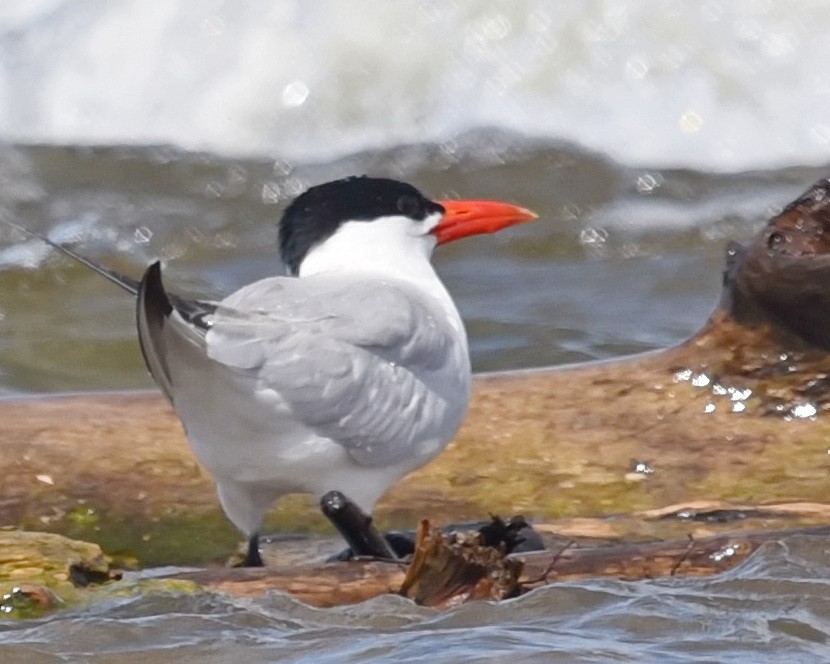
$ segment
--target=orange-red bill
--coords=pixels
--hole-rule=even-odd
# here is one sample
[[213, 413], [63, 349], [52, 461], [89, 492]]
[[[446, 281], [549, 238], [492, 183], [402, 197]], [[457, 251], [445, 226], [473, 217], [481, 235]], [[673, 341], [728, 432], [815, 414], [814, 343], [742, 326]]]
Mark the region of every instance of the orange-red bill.
[[470, 235], [496, 232], [506, 227], [536, 219], [538, 215], [528, 209], [499, 201], [483, 200], [438, 200], [437, 203], [444, 207], [445, 212], [442, 218], [432, 232], [437, 237], [437, 244], [441, 244], [459, 239]]

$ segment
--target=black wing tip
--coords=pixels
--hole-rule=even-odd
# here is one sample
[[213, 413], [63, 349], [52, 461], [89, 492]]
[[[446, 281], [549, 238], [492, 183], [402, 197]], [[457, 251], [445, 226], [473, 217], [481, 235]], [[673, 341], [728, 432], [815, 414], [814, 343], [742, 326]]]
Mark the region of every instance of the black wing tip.
[[162, 283], [160, 262], [156, 261], [146, 269], [139, 284], [136, 302], [136, 317], [139, 342], [146, 365], [151, 375], [168, 398], [172, 400], [172, 386], [162, 341], [162, 333], [165, 322], [172, 312], [173, 307]]
[[[161, 273], [161, 264], [158, 260], [149, 265], [145, 271], [139, 284], [138, 293], [138, 308], [148, 314], [151, 310], [160, 313], [163, 317], [167, 317], [173, 312], [173, 306], [164, 288]], [[151, 319], [156, 317], [149, 316]]]

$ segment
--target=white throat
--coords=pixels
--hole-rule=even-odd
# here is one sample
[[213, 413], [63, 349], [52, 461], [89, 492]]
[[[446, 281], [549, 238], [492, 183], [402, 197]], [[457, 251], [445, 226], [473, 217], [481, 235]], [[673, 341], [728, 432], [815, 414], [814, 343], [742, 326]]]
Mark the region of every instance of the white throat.
[[406, 281], [416, 285], [420, 290], [439, 300], [456, 327], [462, 328], [460, 317], [453, 301], [431, 264], [431, 257], [436, 244], [436, 237], [429, 232], [440, 220], [440, 215], [433, 215], [418, 223], [404, 216], [391, 216], [372, 221], [349, 221], [342, 224], [335, 234], [309, 251], [299, 267], [298, 276], [302, 278], [325, 273], [349, 274], [368, 273], [379, 279], [387, 278]]
[[426, 277], [437, 278], [430, 263], [431, 255], [436, 243], [435, 237], [427, 231], [435, 225], [429, 218], [420, 223], [403, 216], [391, 216], [372, 221], [348, 221], [343, 223], [334, 235], [309, 250], [299, 268], [298, 276], [303, 277], [334, 271], [341, 273], [368, 272], [396, 278], [418, 281]]

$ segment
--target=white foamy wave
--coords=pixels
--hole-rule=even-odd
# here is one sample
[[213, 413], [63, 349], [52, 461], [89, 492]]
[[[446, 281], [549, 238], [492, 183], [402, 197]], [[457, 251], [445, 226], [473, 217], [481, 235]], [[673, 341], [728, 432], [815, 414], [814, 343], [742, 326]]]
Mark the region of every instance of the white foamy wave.
[[418, 2], [259, 0], [236, 3], [217, 0], [119, 0], [18, 0], [0, 5], [0, 136], [7, 140], [68, 143], [166, 143], [229, 154], [259, 154], [304, 161], [326, 159], [352, 151], [409, 142], [444, 141], [463, 131], [493, 125], [531, 136], [572, 141], [630, 164], [726, 170], [823, 163], [830, 158], [830, 3], [806, 0], [791, 3], [757, 0], [655, 2], [626, 0], [555, 2], [538, 1], [422, 0]]
[[0, 247], [0, 270], [8, 268], [17, 268], [36, 269], [40, 267], [50, 254], [51, 248], [43, 243], [35, 240], [31, 240], [6, 247]]

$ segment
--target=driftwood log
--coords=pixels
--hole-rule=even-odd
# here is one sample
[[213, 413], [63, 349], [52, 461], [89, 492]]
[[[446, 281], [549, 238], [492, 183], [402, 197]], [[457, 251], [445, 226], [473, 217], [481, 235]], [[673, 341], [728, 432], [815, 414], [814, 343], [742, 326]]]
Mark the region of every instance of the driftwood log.
[[421, 531], [420, 550], [409, 567], [397, 561], [356, 561], [273, 568], [210, 569], [178, 575], [176, 579], [194, 582], [201, 586], [241, 596], [259, 596], [272, 589], [286, 592], [311, 605], [325, 607], [363, 601], [386, 593], [397, 593], [411, 598], [421, 605], [445, 608], [472, 599], [501, 599], [518, 595], [549, 583], [590, 578], [608, 578], [628, 580], [652, 579], [664, 576], [706, 576], [725, 571], [744, 561], [763, 544], [794, 536], [830, 537], [830, 526], [807, 528], [724, 534], [710, 537], [586, 548], [565, 545], [556, 550], [501, 557], [492, 549], [461, 554], [447, 546], [446, 537], [424, 525]]
[[422, 605], [443, 609], [473, 599], [495, 600], [517, 596], [540, 586], [561, 581], [600, 578], [635, 580], [675, 575], [698, 576], [715, 574], [736, 566], [764, 544], [795, 536], [828, 537], [830, 526], [821, 527], [734, 533], [679, 540], [581, 547], [573, 539], [550, 551], [507, 555], [493, 548], [481, 546], [476, 532], [448, 535], [423, 521], [420, 528], [416, 555], [409, 564], [399, 561], [356, 561], [259, 568], [211, 568], [140, 581], [124, 580], [109, 565], [97, 545], [71, 540], [55, 534], [8, 531], [0, 536], [3, 559], [0, 568], [0, 609], [6, 617], [35, 617], [53, 609], [129, 594], [164, 591], [193, 592], [204, 588], [240, 596], [258, 596], [272, 590], [285, 592], [308, 604], [323, 607], [354, 603], [391, 593], [407, 596]]
[[[572, 547], [562, 552], [547, 577], [559, 579], [606, 574], [625, 578], [694, 572], [694, 565], [727, 544], [722, 540], [705, 541], [733, 517], [757, 529], [795, 525], [828, 524], [827, 487], [830, 468], [830, 325], [830, 181], [821, 181], [769, 222], [748, 247], [728, 247], [723, 297], [708, 321], [693, 338], [674, 348], [644, 356], [571, 368], [477, 376], [469, 418], [458, 437], [438, 459], [395, 486], [377, 510], [380, 523], [410, 525], [425, 515], [438, 522], [522, 513], [563, 534], [614, 541], [677, 538], [667, 542], [598, 548]], [[157, 393], [90, 395], [0, 401], [0, 470], [4, 479], [0, 503], [0, 525], [59, 532], [100, 542], [106, 551], [136, 555], [143, 564], [208, 561], [221, 558], [238, 538], [221, 515], [209, 477], [192, 458], [175, 417]], [[368, 592], [400, 587], [403, 569], [381, 563], [352, 563], [340, 566], [295, 567], [260, 571], [208, 570], [196, 576], [212, 586], [271, 583], [316, 604], [360, 599]], [[269, 525], [282, 530], [317, 528], [321, 523], [313, 503], [290, 499], [275, 506]], [[778, 531], [742, 535], [733, 561]], [[526, 556], [522, 584], [547, 567], [551, 558]], [[696, 537], [693, 549], [684, 537], [691, 530]], [[624, 515], [611, 521], [596, 517]]]

